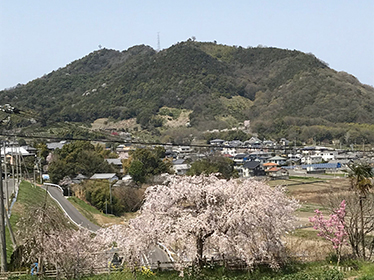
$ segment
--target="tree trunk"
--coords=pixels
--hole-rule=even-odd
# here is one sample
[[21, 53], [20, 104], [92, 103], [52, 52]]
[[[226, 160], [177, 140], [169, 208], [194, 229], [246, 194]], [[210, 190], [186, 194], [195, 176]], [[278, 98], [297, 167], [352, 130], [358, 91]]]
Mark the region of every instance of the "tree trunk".
[[196, 261], [199, 268], [202, 268], [203, 264], [204, 264], [203, 257], [204, 244], [206, 239], [213, 235], [214, 231], [215, 230], [213, 230], [209, 232], [204, 235], [202, 232], [202, 230], [200, 230], [200, 232], [196, 237], [196, 247], [197, 251], [196, 256]]
[[337, 266], [341, 265], [340, 264], [341, 256], [341, 247], [342, 247], [340, 244], [339, 246], [336, 250], [337, 258], [338, 256], [337, 262]]
[[200, 236], [199, 235], [196, 239], [196, 247], [197, 249], [196, 262], [199, 268], [202, 268], [203, 264], [203, 257], [204, 241], [202, 237]]

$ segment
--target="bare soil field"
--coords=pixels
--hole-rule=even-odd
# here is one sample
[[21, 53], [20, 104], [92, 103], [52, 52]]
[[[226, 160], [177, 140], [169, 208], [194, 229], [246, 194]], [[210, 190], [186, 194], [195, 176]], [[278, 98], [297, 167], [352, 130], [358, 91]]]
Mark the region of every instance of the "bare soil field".
[[300, 202], [316, 204], [321, 204], [325, 201], [326, 197], [332, 193], [345, 192], [349, 187], [349, 183], [348, 179], [344, 178], [334, 178], [336, 179], [325, 180], [315, 179], [311, 181], [303, 182], [296, 182], [292, 180], [286, 185], [288, 190], [289, 194], [299, 200]]

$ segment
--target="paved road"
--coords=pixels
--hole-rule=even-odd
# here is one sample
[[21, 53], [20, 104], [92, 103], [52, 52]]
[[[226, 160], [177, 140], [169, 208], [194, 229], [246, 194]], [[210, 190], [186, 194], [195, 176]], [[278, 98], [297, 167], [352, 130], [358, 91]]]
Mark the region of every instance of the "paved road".
[[[94, 231], [96, 231], [101, 228], [91, 222], [80, 213], [63, 195], [61, 191], [58, 187], [54, 187], [49, 185], [47, 189], [52, 198], [53, 198], [57, 201], [68, 216], [74, 223], [89, 230]], [[42, 188], [46, 189], [47, 185], [43, 185]]]
[[[152, 269], [160, 268], [163, 269], [168, 269], [173, 267], [173, 265], [166, 252], [158, 247], [155, 246], [152, 250], [148, 257], [150, 258], [148, 260], [152, 266]], [[157, 262], [159, 262], [161, 263], [159, 267], [157, 266]]]

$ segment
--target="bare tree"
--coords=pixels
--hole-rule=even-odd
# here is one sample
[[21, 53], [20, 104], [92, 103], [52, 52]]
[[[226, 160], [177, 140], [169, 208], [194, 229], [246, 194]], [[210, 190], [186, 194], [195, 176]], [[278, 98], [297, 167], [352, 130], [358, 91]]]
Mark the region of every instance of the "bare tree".
[[364, 199], [365, 201], [370, 190], [374, 185], [372, 181], [374, 174], [373, 168], [370, 164], [363, 162], [359, 163], [354, 163], [349, 165], [349, 170], [348, 175], [350, 179], [351, 185], [352, 190], [357, 194], [359, 199], [360, 215], [360, 231], [361, 237], [362, 257], [365, 261], [366, 258], [365, 253], [366, 244], [365, 243], [365, 234], [364, 209]]

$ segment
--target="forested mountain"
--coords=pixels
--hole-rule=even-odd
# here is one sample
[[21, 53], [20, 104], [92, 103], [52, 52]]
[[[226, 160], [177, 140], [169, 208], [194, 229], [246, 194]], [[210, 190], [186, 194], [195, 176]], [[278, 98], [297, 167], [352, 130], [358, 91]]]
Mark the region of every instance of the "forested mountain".
[[[302, 134], [321, 134], [321, 137], [329, 139], [346, 137], [346, 133], [354, 128], [362, 139], [364, 133], [360, 124], [352, 127], [352, 123], [361, 123], [370, 124], [364, 128], [371, 132], [374, 121], [374, 88], [360, 83], [355, 77], [343, 72], [336, 72], [312, 54], [306, 54], [299, 51], [264, 47], [246, 48], [199, 42], [188, 40], [158, 52], [147, 46], [135, 46], [125, 51], [102, 49], [95, 51], [84, 57], [27, 84], [0, 92], [0, 105], [8, 103], [24, 111], [32, 112], [40, 126], [61, 122], [91, 122], [98, 118], [109, 117], [120, 120], [136, 117], [139, 124], [148, 128], [163, 125], [157, 115], [161, 107], [167, 107], [191, 110], [190, 123], [194, 128], [205, 129], [229, 127], [247, 119], [251, 120], [252, 130], [266, 136], [285, 136], [299, 138], [310, 137]], [[21, 127], [32, 123], [24, 120], [15, 124]], [[367, 141], [371, 141], [370, 136], [365, 136]]]

